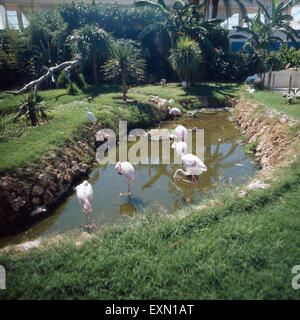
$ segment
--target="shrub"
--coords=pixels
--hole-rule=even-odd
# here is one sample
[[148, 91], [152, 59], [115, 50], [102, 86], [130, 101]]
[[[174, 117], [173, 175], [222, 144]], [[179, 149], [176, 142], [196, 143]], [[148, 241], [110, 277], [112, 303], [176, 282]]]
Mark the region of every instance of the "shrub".
[[198, 76], [200, 72], [202, 59], [202, 53], [197, 42], [192, 40], [188, 37], [180, 37], [177, 42], [175, 48], [170, 49], [170, 54], [169, 61], [171, 65], [173, 70], [177, 73], [180, 80], [189, 81]]
[[[70, 76], [71, 81], [76, 84], [78, 88], [82, 89], [87, 86], [84, 76], [82, 73], [79, 73], [74, 70], [72, 70]], [[64, 75], [64, 70], [62, 70], [58, 78], [58, 87], [61, 88], [66, 88], [68, 85], [68, 83]]]

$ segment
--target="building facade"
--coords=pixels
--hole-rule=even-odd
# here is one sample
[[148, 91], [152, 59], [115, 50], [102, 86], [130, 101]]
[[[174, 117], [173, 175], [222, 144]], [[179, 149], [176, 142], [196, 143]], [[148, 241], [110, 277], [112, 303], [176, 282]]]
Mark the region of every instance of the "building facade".
[[[59, 3], [70, 2], [73, 0], [34, 0], [33, 2], [29, 0], [0, 0], [0, 29], [4, 29], [7, 25], [12, 28], [19, 29], [27, 26], [28, 22], [24, 13], [25, 10], [33, 6], [37, 6], [43, 9], [50, 9]], [[239, 7], [235, 1], [231, 1], [231, 15], [229, 19], [226, 18], [226, 11], [222, 0], [220, 0], [218, 12], [218, 17], [224, 19], [223, 26], [229, 29], [231, 34], [235, 33], [233, 27], [238, 25], [241, 26], [243, 25], [241, 13]], [[288, 13], [292, 15], [295, 19], [289, 24], [295, 29], [300, 31], [300, 5], [297, 5], [290, 9]], [[249, 17], [253, 17], [256, 13], [258, 9], [256, 2], [247, 0], [246, 1], [242, 1], [247, 10]], [[96, 3], [117, 3], [121, 5], [132, 5], [135, 0], [96, 0]], [[231, 40], [231, 45], [233, 50], [237, 50], [242, 46], [243, 42], [236, 40]], [[262, 3], [271, 14], [272, 7], [271, 0], [261, 0]], [[165, 0], [165, 3], [171, 7], [175, 0]], [[90, 3], [90, 0], [82, 0], [86, 3]], [[209, 17], [211, 13], [212, 8], [210, 7]], [[264, 19], [263, 15], [261, 19]], [[183, 0], [188, 1], [190, 0]]]

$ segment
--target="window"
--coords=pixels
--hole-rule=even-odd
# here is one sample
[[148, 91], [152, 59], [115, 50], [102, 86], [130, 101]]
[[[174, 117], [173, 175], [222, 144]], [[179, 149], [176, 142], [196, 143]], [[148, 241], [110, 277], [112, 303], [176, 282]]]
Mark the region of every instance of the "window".
[[22, 13], [22, 15], [23, 27], [26, 28], [29, 24], [29, 23], [25, 15]]
[[17, 12], [15, 11], [7, 11], [7, 18], [8, 26], [12, 28], [13, 29], [19, 29], [18, 21], [17, 16]]

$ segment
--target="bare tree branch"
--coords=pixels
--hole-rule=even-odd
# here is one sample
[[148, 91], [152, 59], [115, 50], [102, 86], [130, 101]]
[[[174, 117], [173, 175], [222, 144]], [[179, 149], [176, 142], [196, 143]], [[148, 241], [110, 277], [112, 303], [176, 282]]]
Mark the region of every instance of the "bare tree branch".
[[72, 83], [69, 77], [69, 72], [75, 67], [82, 64], [79, 60], [75, 60], [73, 61], [68, 61], [64, 62], [59, 65], [51, 67], [47, 70], [47, 73], [43, 75], [43, 76], [36, 80], [32, 81], [24, 86], [23, 88], [18, 91], [6, 91], [6, 92], [11, 94], [18, 95], [25, 92], [30, 89], [34, 87], [35, 93], [36, 96], [37, 94], [37, 90], [39, 85], [51, 76], [52, 82], [56, 83], [56, 87], [58, 87], [58, 85], [54, 72], [64, 69], [64, 74], [69, 84], [72, 85]]

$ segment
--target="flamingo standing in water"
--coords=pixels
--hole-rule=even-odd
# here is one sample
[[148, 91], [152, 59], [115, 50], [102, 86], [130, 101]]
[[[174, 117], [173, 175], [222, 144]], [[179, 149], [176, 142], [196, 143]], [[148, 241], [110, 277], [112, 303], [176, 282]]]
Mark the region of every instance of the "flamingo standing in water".
[[124, 194], [120, 193], [119, 197], [120, 196], [131, 196], [130, 185], [131, 182], [133, 186], [135, 183], [135, 173], [134, 168], [130, 162], [122, 162], [118, 161], [115, 167], [115, 168], [118, 172], [118, 174], [122, 175], [124, 178], [128, 185], [128, 192]]
[[[177, 181], [182, 181], [187, 182], [191, 184], [198, 184], [197, 180], [195, 179], [194, 175], [201, 175], [203, 171], [204, 172], [207, 171], [207, 168], [203, 162], [196, 156], [192, 154], [186, 154], [187, 152], [187, 146], [185, 142], [179, 141], [181, 142], [174, 142], [171, 147], [176, 149], [177, 153], [181, 156], [181, 158], [183, 165], [187, 168], [187, 172], [182, 169], [177, 169], [174, 175], [174, 179]], [[178, 178], [177, 177], [179, 173], [183, 174], [185, 176], [191, 175], [192, 177], [192, 182]]]
[[187, 142], [188, 132], [186, 128], [182, 125], [178, 125], [175, 129], [175, 133], [178, 138], [183, 142]]
[[77, 193], [77, 197], [82, 208], [87, 217], [87, 225], [84, 227], [87, 227], [89, 231], [90, 226], [88, 221], [89, 213], [92, 212], [93, 191], [91, 184], [86, 181], [86, 180], [82, 182], [82, 183], [75, 187], [76, 193]]
[[183, 114], [181, 110], [179, 108], [175, 107], [172, 108], [168, 107], [169, 114], [175, 116], [183, 116]]

